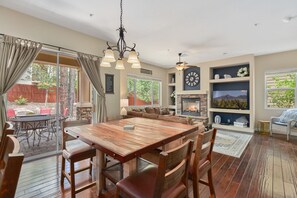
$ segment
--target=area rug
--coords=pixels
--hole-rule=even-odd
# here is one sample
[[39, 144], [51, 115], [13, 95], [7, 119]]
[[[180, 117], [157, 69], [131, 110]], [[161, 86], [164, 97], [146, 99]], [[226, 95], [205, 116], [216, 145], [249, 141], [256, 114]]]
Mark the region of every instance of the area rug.
[[252, 135], [243, 133], [227, 131], [223, 130], [218, 130], [216, 136], [216, 138], [213, 150], [215, 152], [239, 158], [245, 149], [252, 137]]

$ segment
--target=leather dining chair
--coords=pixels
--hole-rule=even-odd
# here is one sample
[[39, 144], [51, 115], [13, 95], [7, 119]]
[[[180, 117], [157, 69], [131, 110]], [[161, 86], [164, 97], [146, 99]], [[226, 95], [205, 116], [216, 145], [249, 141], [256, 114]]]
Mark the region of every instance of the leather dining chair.
[[0, 197], [7, 198], [13, 198], [15, 194], [21, 170], [22, 164], [24, 157], [23, 153], [19, 153], [20, 149], [19, 141], [12, 135], [8, 135], [4, 138], [4, 142], [3, 142], [6, 146], [3, 153], [3, 158], [1, 167], [0, 182]]
[[[211, 156], [213, 148], [216, 135], [216, 129], [212, 129], [208, 131], [203, 133], [198, 134], [198, 136], [196, 144], [196, 149], [194, 153], [192, 153], [192, 155], [189, 172], [190, 170], [190, 177], [193, 181], [193, 193], [195, 198], [199, 198], [199, 183], [201, 183], [208, 186], [210, 191], [210, 196], [211, 198], [215, 198], [216, 197], [213, 183], [212, 174], [212, 161]], [[208, 179], [208, 182], [201, 179], [207, 172]]]
[[193, 146], [193, 140], [188, 140], [187, 142], [171, 150], [164, 152], [166, 151], [160, 153], [159, 164], [158, 166], [150, 165], [140, 172], [140, 173], [129, 176], [123, 179], [116, 184], [117, 189], [116, 193], [116, 197], [122, 196], [120, 197], [139, 198], [153, 198], [168, 197], [172, 198], [179, 197], [188, 197], [188, 172], [190, 160], [191, 155]]
[[0, 168], [1, 168], [3, 164], [2, 163], [3, 158], [6, 146], [7, 141], [5, 141], [6, 136], [9, 135], [13, 135], [14, 132], [13, 127], [10, 123], [6, 122], [4, 126], [4, 128], [2, 132], [1, 140], [0, 145]]
[[[62, 123], [62, 131], [63, 135], [62, 139], [62, 155], [61, 178], [61, 186], [64, 186], [64, 180], [65, 176], [66, 178], [70, 184], [71, 188], [71, 197], [74, 198], [76, 194], [82, 191], [95, 185], [96, 183], [95, 181], [78, 188], [75, 187], [75, 174], [80, 172], [82, 171], [89, 170], [89, 173], [91, 177], [92, 175], [92, 159], [96, 154], [96, 149], [92, 147], [78, 139], [76, 139], [68, 134], [63, 130], [67, 127], [78, 126], [82, 125], [91, 124], [90, 120], [79, 120], [77, 121], [66, 121]], [[90, 164], [86, 167], [85, 167], [75, 170], [74, 163], [79, 162], [77, 161], [87, 160], [85, 159], [90, 159]], [[70, 164], [70, 172], [68, 173], [65, 169], [65, 165], [66, 159]]]

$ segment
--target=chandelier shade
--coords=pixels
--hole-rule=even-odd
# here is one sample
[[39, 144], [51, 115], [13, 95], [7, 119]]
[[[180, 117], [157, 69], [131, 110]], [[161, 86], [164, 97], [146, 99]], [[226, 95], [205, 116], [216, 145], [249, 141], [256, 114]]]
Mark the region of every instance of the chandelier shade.
[[115, 62], [116, 61], [114, 55], [114, 51], [113, 53], [112, 49], [107, 48], [109, 49], [105, 50], [105, 56], [103, 58], [105, 62]]
[[[107, 42], [107, 44], [108, 48], [104, 51], [104, 62], [110, 62], [108, 63], [114, 62], [116, 61], [114, 53], [116, 50], [119, 54], [115, 69], [124, 69], [124, 65], [123, 60], [125, 52], [129, 52], [129, 54], [127, 62], [132, 64], [132, 68], [139, 68], [141, 67], [140, 62], [138, 56], [139, 55], [136, 51], [135, 49], [136, 45], [134, 42], [132, 47], [127, 46], [126, 42], [124, 38], [124, 33], [125, 35], [126, 31], [122, 23], [123, 10], [122, 5], [122, 0], [120, 2], [120, 8], [121, 12], [120, 17], [120, 26], [117, 30], [119, 31], [119, 38], [116, 45], [112, 46]], [[136, 65], [133, 66], [133, 64], [138, 64]]]
[[138, 63], [133, 63], [131, 67], [131, 68], [138, 69], [139, 68], [140, 70], [141, 66], [140, 62]]
[[123, 60], [122, 59], [118, 59], [116, 63], [115, 69], [121, 70], [125, 69]]
[[111, 66], [110, 62], [105, 62], [103, 59], [100, 64], [101, 67], [111, 67]]

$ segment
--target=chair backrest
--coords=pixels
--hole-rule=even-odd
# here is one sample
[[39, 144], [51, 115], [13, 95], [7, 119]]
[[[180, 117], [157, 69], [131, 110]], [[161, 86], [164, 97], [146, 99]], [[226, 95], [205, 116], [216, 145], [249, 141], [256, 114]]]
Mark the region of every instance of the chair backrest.
[[76, 120], [74, 121], [66, 121], [62, 122], [62, 132], [63, 134], [62, 141], [63, 139], [62, 144], [62, 149], [65, 149], [66, 145], [65, 143], [66, 141], [76, 139], [70, 136], [65, 132], [65, 128], [67, 127], [78, 126], [84, 125], [91, 124], [91, 120]]
[[41, 107], [40, 110], [40, 114], [43, 115], [47, 115], [51, 114], [51, 108], [45, 107]]
[[7, 142], [3, 158], [4, 167], [1, 170], [2, 174], [0, 174], [0, 197], [14, 197], [17, 186], [20, 173], [24, 156], [22, 153], [19, 153], [20, 149], [19, 141], [13, 136], [11, 135], [7, 135], [4, 141]]
[[[198, 136], [196, 146], [194, 162], [193, 167], [195, 169], [192, 171], [197, 173], [199, 168], [203, 167], [206, 164], [211, 164], [211, 155], [213, 148], [216, 134], [216, 130], [215, 128], [206, 132], [198, 134]], [[200, 164], [201, 167], [199, 167], [199, 163], [202, 162], [204, 163]]]
[[8, 118], [12, 118], [16, 116], [16, 113], [14, 109], [8, 109], [7, 112], [7, 116]]
[[181, 197], [188, 197], [188, 188], [187, 190], [188, 184], [188, 173], [191, 155], [193, 147], [193, 140], [189, 140], [178, 147], [168, 151], [160, 153], [159, 163], [157, 177], [155, 186], [154, 197], [161, 197], [162, 193], [172, 187], [178, 184], [182, 184], [186, 187]]
[[63, 116], [66, 117], [68, 116], [68, 108], [65, 108], [63, 112]]
[[0, 147], [0, 170], [3, 165], [2, 163], [4, 152], [6, 147], [7, 141], [5, 141], [6, 136], [9, 135], [13, 135], [14, 131], [13, 129], [13, 125], [7, 122], [6, 122], [4, 126], [4, 127], [1, 138]]

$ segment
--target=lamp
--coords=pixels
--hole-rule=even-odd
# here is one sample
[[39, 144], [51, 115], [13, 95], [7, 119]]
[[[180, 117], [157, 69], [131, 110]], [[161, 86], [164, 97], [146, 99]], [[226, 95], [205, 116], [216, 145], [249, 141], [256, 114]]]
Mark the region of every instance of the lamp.
[[127, 110], [124, 108], [128, 106], [128, 99], [121, 99], [120, 102], [120, 107], [122, 107], [120, 114], [120, 115], [125, 116], [123, 115], [127, 115]]
[[179, 60], [176, 64], [176, 68], [178, 71], [182, 71], [183, 69], [187, 69], [187, 67], [188, 69], [187, 62], [181, 62], [181, 57], [182, 53], [179, 53], [178, 56], [179, 56]]
[[[101, 62], [100, 66], [105, 67], [106, 67], [107, 63], [115, 62], [114, 51], [116, 51], [119, 53], [119, 57], [116, 63], [116, 65], [115, 69], [125, 69], [124, 66], [123, 61], [124, 55], [126, 51], [129, 51], [129, 54], [127, 62], [132, 63], [132, 68], [141, 68], [140, 62], [138, 57], [138, 53], [135, 50], [136, 45], [134, 42], [133, 47], [130, 47], [126, 45], [126, 41], [124, 39], [124, 34], [126, 31], [122, 23], [123, 8], [122, 7], [122, 0], [120, 2], [120, 8], [121, 12], [120, 17], [120, 26], [117, 30], [119, 31], [119, 38], [117, 42], [117, 45], [113, 46], [110, 46], [108, 42], [107, 43], [108, 48], [104, 51], [104, 57]], [[133, 64], [137, 63], [134, 66]]]

